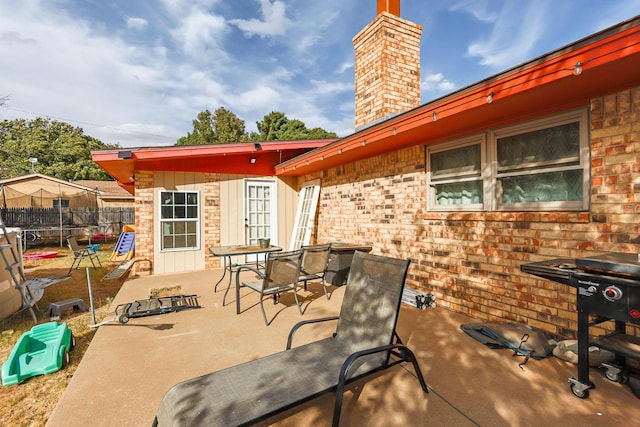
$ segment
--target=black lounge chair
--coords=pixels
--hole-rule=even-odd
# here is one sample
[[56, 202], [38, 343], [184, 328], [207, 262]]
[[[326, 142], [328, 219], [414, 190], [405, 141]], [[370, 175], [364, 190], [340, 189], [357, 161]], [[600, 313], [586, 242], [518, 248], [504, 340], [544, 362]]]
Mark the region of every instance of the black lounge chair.
[[[300, 322], [290, 332], [286, 350], [278, 353], [182, 382], [172, 387], [162, 398], [153, 426], [229, 426], [248, 425], [261, 421], [326, 393], [335, 392], [333, 426], [339, 425], [344, 388], [346, 384], [402, 362], [411, 362], [424, 392], [428, 391], [414, 353], [401, 343], [395, 331], [401, 298], [409, 262], [385, 257], [356, 252], [353, 261], [339, 317], [326, 318]], [[331, 337], [297, 347], [291, 348], [294, 333], [304, 324], [330, 320], [338, 320], [336, 332]]]

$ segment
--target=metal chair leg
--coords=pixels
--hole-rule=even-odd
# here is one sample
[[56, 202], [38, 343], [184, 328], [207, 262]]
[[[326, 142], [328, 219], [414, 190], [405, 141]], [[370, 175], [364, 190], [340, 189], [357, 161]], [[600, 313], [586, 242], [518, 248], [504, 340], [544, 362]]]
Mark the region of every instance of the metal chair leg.
[[322, 285], [324, 293], [328, 301], [329, 299], [330, 301], [330, 297], [326, 287], [326, 282], [323, 276], [322, 281]]
[[302, 311], [301, 307], [297, 294], [296, 289], [293, 290], [295, 300], [297, 305], [298, 310], [301, 315], [303, 314]]
[[262, 313], [263, 318], [266, 326], [269, 326], [269, 322], [268, 322], [266, 314], [263, 303], [263, 294], [261, 294], [260, 297], [260, 305]]

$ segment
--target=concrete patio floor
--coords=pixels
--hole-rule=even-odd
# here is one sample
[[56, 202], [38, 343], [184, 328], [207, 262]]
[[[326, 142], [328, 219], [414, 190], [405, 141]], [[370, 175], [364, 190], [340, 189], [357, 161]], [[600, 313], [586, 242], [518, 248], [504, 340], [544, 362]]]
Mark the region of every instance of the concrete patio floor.
[[[310, 284], [308, 292], [301, 291], [304, 315], [300, 316], [291, 295], [283, 296], [277, 305], [264, 301], [271, 324], [268, 328], [263, 323], [256, 293], [243, 292], [241, 298], [243, 313], [235, 314], [235, 298], [232, 287], [226, 306], [222, 305], [223, 291], [213, 292], [213, 285], [222, 274], [222, 270], [174, 275], [133, 278], [124, 284], [112, 306], [148, 297], [150, 289], [181, 285], [183, 294], [199, 294], [200, 309], [132, 319], [125, 325], [114, 323], [101, 326], [48, 422], [47, 426], [150, 426], [160, 401], [167, 390], [178, 382], [285, 349], [288, 331], [297, 321], [338, 314], [345, 287], [330, 287], [332, 298], [327, 301], [319, 284]], [[395, 367], [352, 385], [346, 393], [341, 425], [360, 426], [427, 425], [468, 426], [537, 426], [541, 425], [596, 426], [629, 425], [640, 420], [640, 403], [627, 386], [607, 380], [602, 371], [591, 369], [591, 380], [596, 386], [588, 399], [578, 399], [571, 392], [566, 379], [577, 374], [576, 366], [553, 357], [530, 361], [520, 369], [521, 358], [512, 356], [512, 351], [490, 349], [467, 336], [458, 326], [478, 320], [439, 307], [420, 310], [403, 304], [397, 330], [404, 342], [416, 353], [430, 390], [429, 395], [422, 392], [409, 363]], [[299, 426], [304, 425], [322, 426], [331, 424], [333, 395], [325, 395], [269, 420], [261, 425]], [[318, 324], [298, 332], [294, 345], [328, 336], [336, 325]]]

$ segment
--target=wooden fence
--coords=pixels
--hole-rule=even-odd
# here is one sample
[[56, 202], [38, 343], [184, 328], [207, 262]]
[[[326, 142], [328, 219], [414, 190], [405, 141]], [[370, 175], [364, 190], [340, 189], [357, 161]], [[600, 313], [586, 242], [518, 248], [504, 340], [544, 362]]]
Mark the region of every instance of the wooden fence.
[[16, 208], [10, 208], [0, 209], [4, 223], [7, 227], [36, 228], [59, 227], [102, 226], [114, 224], [134, 224], [135, 220], [135, 212], [133, 207], [129, 208]]
[[68, 235], [73, 235], [80, 239], [89, 238], [98, 234], [117, 237], [123, 230], [123, 225], [131, 225], [135, 223], [135, 212], [133, 207], [129, 208], [29, 208], [10, 208], [0, 209], [4, 223], [8, 227], [18, 227], [22, 229], [23, 250], [33, 245], [44, 244], [48, 242], [59, 242], [62, 247]]

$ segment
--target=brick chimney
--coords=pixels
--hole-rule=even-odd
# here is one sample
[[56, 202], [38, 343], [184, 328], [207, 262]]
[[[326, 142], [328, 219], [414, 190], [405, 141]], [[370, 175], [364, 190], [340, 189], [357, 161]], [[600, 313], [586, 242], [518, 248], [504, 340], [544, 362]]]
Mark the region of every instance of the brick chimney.
[[416, 107], [420, 105], [420, 40], [423, 27], [399, 17], [400, 9], [400, 0], [377, 0], [377, 17], [353, 38], [355, 53], [355, 125], [357, 129], [382, 119]]

